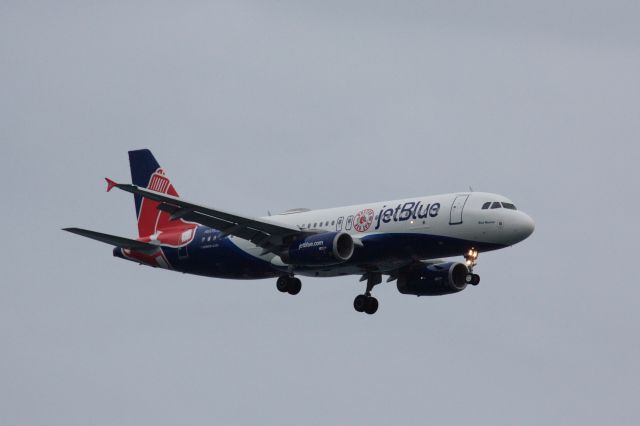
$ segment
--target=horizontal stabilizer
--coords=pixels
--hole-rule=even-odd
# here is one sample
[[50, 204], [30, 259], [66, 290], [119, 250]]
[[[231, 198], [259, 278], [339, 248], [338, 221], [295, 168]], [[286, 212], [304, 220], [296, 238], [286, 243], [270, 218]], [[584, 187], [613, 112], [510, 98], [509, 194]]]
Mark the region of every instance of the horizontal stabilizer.
[[107, 192], [110, 192], [112, 188], [117, 186], [118, 185], [117, 182], [113, 181], [112, 179], [106, 178], [105, 179], [107, 183]]
[[82, 236], [115, 246], [123, 248], [142, 252], [153, 253], [159, 248], [159, 246], [152, 244], [139, 241], [132, 239], [106, 234], [79, 228], [64, 228], [63, 230]]

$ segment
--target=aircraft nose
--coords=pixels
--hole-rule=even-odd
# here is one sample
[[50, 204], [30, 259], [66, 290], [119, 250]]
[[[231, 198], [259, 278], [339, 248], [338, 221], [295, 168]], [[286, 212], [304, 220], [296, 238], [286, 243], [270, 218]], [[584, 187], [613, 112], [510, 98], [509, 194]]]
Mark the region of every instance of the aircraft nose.
[[521, 241], [529, 237], [534, 231], [535, 227], [535, 223], [530, 216], [523, 212], [519, 212], [519, 216], [517, 220], [516, 227], [516, 232], [518, 237], [518, 241]]

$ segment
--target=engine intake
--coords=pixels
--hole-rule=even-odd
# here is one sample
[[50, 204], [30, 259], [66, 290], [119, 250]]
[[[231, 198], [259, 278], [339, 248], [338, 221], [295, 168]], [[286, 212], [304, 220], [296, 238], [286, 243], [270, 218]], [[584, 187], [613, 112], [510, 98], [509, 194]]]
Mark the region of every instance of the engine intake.
[[403, 273], [398, 277], [397, 286], [399, 292], [403, 294], [408, 294], [420, 296], [429, 296], [442, 295], [454, 293], [464, 290], [467, 284], [466, 277], [469, 271], [465, 264], [456, 262], [449, 262], [431, 265], [427, 265], [421, 268], [412, 269]]
[[316, 266], [333, 265], [345, 262], [350, 259], [354, 251], [354, 243], [352, 237], [348, 234], [344, 232], [330, 232], [313, 235], [292, 243], [288, 249], [281, 256], [282, 260], [286, 263], [294, 265], [311, 266]]

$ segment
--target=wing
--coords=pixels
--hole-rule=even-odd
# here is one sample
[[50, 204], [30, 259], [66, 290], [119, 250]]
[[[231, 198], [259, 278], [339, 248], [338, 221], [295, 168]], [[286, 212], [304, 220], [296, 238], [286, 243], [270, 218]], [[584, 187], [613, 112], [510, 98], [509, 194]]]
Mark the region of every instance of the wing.
[[105, 243], [115, 246], [136, 251], [153, 253], [158, 249], [157, 245], [126, 238], [78, 228], [65, 228], [62, 230], [69, 232]]
[[119, 184], [107, 178], [108, 191], [115, 187], [122, 190], [159, 202], [158, 209], [170, 213], [172, 220], [182, 219], [193, 222], [222, 231], [225, 235], [232, 235], [249, 241], [264, 249], [264, 253], [269, 252], [278, 253], [280, 249], [294, 241], [316, 233], [318, 231], [303, 231], [295, 227], [276, 223], [268, 220], [244, 216], [190, 202], [180, 198], [129, 184]]

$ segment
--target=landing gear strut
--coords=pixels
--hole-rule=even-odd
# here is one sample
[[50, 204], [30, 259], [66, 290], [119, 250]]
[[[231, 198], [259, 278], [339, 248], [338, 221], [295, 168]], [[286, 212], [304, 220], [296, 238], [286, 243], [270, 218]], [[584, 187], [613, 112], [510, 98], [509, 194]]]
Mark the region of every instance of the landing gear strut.
[[367, 284], [365, 293], [355, 297], [353, 304], [356, 311], [360, 312], [364, 312], [370, 315], [375, 313], [377, 310], [379, 305], [377, 299], [370, 294], [374, 286], [381, 283], [382, 278], [380, 273], [368, 273], [362, 276], [361, 281], [365, 279], [367, 280]]
[[471, 248], [464, 256], [466, 265], [468, 269], [469, 273], [466, 275], [465, 280], [466, 283], [476, 286], [480, 283], [480, 275], [473, 273], [473, 269], [477, 262], [479, 256], [479, 252], [475, 248]]
[[292, 295], [295, 295], [299, 293], [301, 289], [301, 283], [300, 279], [290, 276], [284, 275], [279, 277], [277, 281], [276, 286], [279, 291], [284, 293], [286, 292]]

